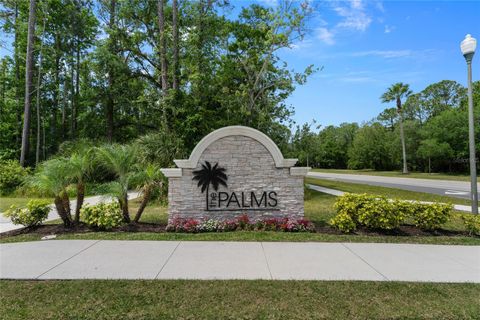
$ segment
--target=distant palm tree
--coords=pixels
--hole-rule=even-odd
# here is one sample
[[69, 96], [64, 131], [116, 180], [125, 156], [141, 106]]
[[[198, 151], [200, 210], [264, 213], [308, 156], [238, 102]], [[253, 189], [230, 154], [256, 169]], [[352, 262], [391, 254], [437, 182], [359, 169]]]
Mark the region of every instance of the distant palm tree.
[[397, 112], [399, 115], [399, 119], [400, 135], [402, 147], [403, 167], [403, 172], [404, 174], [408, 173], [406, 154], [406, 150], [404, 134], [403, 127], [403, 120], [402, 99], [406, 98], [412, 93], [409, 89], [409, 85], [401, 82], [394, 84], [389, 88], [387, 90], [381, 97], [382, 103], [387, 103], [392, 101], [396, 101]]
[[206, 191], [206, 202], [207, 210], [209, 209], [208, 196], [210, 184], [212, 185], [215, 191], [217, 191], [220, 184], [227, 187], [227, 182], [228, 178], [225, 173], [226, 169], [218, 166], [218, 162], [212, 167], [209, 161], [205, 161], [205, 163], [201, 165], [203, 167], [199, 170], [192, 171], [194, 176], [192, 180], [198, 180], [198, 187], [202, 186], [201, 187], [201, 191], [202, 193]]

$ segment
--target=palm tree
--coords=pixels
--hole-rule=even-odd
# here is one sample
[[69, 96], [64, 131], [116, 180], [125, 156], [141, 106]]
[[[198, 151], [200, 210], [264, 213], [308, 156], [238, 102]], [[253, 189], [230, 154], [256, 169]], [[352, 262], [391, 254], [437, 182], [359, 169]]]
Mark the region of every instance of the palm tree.
[[84, 150], [79, 153], [75, 153], [68, 159], [69, 175], [71, 177], [72, 181], [76, 183], [77, 195], [77, 200], [74, 218], [74, 222], [78, 224], [80, 217], [80, 210], [83, 204], [85, 195], [85, 181], [92, 168], [92, 162], [91, 150]]
[[202, 186], [201, 187], [201, 191], [202, 193], [206, 191], [206, 206], [207, 210], [209, 209], [208, 196], [210, 183], [212, 185], [215, 191], [217, 191], [220, 184], [227, 187], [227, 182], [228, 178], [225, 173], [226, 169], [224, 168], [218, 167], [218, 162], [212, 167], [209, 161], [205, 161], [205, 163], [201, 165], [202, 167], [201, 169], [193, 171], [194, 176], [192, 180], [198, 180], [198, 187]]
[[70, 204], [68, 194], [66, 188], [70, 184], [69, 173], [69, 168], [68, 161], [63, 158], [58, 159], [54, 159], [46, 161], [43, 163], [35, 175], [30, 179], [30, 185], [41, 193], [54, 196], [54, 203], [58, 213], [63, 222], [65, 227], [70, 227], [72, 224], [72, 220], [70, 210]]
[[403, 167], [403, 173], [406, 174], [408, 173], [406, 154], [406, 150], [404, 134], [403, 127], [403, 120], [402, 99], [406, 98], [412, 93], [409, 89], [409, 85], [401, 82], [394, 84], [389, 88], [387, 90], [381, 97], [382, 103], [387, 103], [392, 101], [396, 101], [397, 112], [399, 115], [399, 119], [400, 135], [402, 147]]
[[118, 199], [122, 212], [124, 220], [127, 223], [131, 222], [128, 209], [128, 188], [136, 174], [137, 154], [137, 150], [134, 146], [128, 145], [108, 145], [97, 149], [100, 162], [108, 169], [112, 171], [116, 176], [117, 180], [109, 184], [111, 193]]
[[134, 221], [136, 224], [140, 219], [142, 214], [147, 204], [150, 199], [155, 186], [161, 186], [163, 182], [162, 180], [163, 176], [159, 168], [152, 164], [148, 164], [144, 170], [140, 171], [137, 177], [138, 181], [137, 185], [141, 187], [142, 196], [142, 200], [140, 205], [135, 216]]

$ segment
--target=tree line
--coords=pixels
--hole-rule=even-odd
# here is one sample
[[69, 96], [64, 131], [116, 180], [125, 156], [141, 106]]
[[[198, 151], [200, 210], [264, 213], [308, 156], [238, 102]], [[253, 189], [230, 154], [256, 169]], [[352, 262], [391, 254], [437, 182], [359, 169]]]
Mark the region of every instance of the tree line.
[[65, 143], [84, 140], [112, 143], [129, 143], [137, 140], [158, 150], [158, 156], [165, 160], [185, 156], [202, 137], [218, 127], [235, 124], [246, 125], [257, 128], [270, 135], [281, 145], [288, 145], [292, 110], [285, 102], [296, 86], [303, 84], [314, 69], [313, 65], [300, 72], [293, 71], [278, 57], [278, 51], [301, 39], [306, 33], [305, 21], [312, 11], [307, 2], [283, 1], [274, 8], [253, 4], [241, 9], [237, 16], [232, 14], [234, 8], [228, 1], [216, 0], [28, 0], [4, 0], [0, 6], [0, 13], [2, 33], [13, 40], [12, 46], [3, 46], [10, 53], [0, 60], [0, 159], [19, 159], [23, 166], [33, 166], [55, 155]]
[[[296, 86], [304, 84], [310, 75], [317, 70], [313, 65], [300, 72], [293, 71], [278, 55], [279, 50], [290, 47], [307, 33], [306, 21], [312, 12], [309, 2], [282, 1], [274, 8], [254, 4], [241, 8], [238, 14], [233, 14], [234, 7], [227, 0], [3, 0], [0, 6], [0, 26], [5, 37], [13, 40], [11, 46], [0, 43], [10, 53], [0, 59], [0, 160], [17, 159], [24, 166], [34, 166], [52, 157], [64, 155], [81, 145], [95, 146], [105, 143], [139, 144], [144, 151], [145, 161], [164, 166], [171, 166], [173, 158], [185, 158], [201, 138], [215, 129], [229, 125], [247, 125], [263, 131], [275, 141], [286, 156], [298, 158], [301, 165], [331, 168], [369, 168], [379, 170], [466, 171], [468, 167], [467, 105], [465, 88], [454, 81], [445, 80], [431, 85], [415, 94], [403, 83], [394, 84], [380, 97], [379, 102], [391, 104], [377, 117], [363, 124], [351, 123], [325, 127], [317, 132], [308, 124], [293, 128], [292, 114], [295, 110], [285, 102]], [[474, 97], [476, 120], [479, 115], [480, 83], [474, 82]], [[480, 141], [478, 120], [476, 121], [477, 145]]]
[[[325, 168], [391, 170], [434, 172], [467, 172], [469, 155], [468, 142], [468, 104], [466, 88], [454, 81], [444, 80], [427, 86], [423, 91], [415, 93], [410, 90], [408, 85], [403, 83], [392, 84], [379, 98], [379, 102], [392, 104], [373, 119], [362, 124], [354, 123], [343, 123], [338, 126], [328, 126], [316, 132], [310, 123], [297, 128], [293, 135], [289, 153], [298, 155], [302, 164]], [[480, 143], [480, 81], [475, 81], [473, 87], [477, 160]]]

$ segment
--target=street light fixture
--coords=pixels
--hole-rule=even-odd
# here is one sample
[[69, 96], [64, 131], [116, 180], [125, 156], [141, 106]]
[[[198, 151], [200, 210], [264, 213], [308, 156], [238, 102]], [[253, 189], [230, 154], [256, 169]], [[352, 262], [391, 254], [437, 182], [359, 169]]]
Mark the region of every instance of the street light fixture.
[[471, 181], [471, 190], [472, 212], [474, 214], [478, 214], [478, 201], [477, 184], [476, 161], [476, 157], [474, 135], [474, 118], [473, 109], [472, 86], [472, 68], [471, 66], [476, 47], [476, 39], [467, 34], [465, 38], [461, 43], [460, 47], [463, 54], [466, 60], [468, 69], [468, 102], [469, 140], [470, 167]]

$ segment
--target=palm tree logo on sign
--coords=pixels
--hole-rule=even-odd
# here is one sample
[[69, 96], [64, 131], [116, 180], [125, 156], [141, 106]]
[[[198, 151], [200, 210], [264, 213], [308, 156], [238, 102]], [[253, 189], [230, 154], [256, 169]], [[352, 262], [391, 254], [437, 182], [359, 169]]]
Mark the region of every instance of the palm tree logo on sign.
[[[201, 169], [193, 171], [193, 180], [198, 181], [197, 187], [201, 187], [201, 191], [203, 194], [206, 190], [206, 210], [209, 211], [209, 189], [211, 185], [215, 191], [218, 191], [220, 185], [227, 187], [227, 182], [228, 178], [225, 173], [226, 169], [218, 166], [218, 161], [213, 167], [209, 161], [205, 161], [204, 164], [201, 164]], [[211, 195], [212, 199], [218, 194], [212, 193]]]

